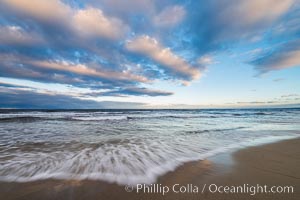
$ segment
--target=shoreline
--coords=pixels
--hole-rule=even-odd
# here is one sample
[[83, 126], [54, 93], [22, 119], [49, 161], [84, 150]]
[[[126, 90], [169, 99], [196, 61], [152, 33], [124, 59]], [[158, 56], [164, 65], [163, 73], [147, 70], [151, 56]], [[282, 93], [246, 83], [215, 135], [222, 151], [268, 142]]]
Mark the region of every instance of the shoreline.
[[[246, 184], [253, 185], [257, 184], [268, 185], [293, 185], [295, 189], [294, 194], [256, 194], [254, 198], [261, 199], [299, 199], [300, 175], [297, 167], [300, 166], [300, 138], [299, 138], [278, 141], [274, 143], [265, 144], [243, 148], [236, 151], [222, 153], [200, 161], [194, 161], [186, 163], [178, 167], [173, 171], [159, 177], [156, 183], [157, 185], [166, 186], [170, 188], [175, 184], [182, 186], [192, 185], [201, 188], [204, 184], [231, 185], [239, 185]], [[165, 199], [228, 199], [236, 198], [241, 199], [246, 199], [254, 197], [248, 194], [230, 194], [210, 193], [208, 190], [203, 193], [178, 193], [170, 192], [164, 195], [160, 193], [147, 193], [142, 192], [137, 194], [136, 191], [130, 192], [126, 192], [123, 186], [102, 181], [85, 180], [81, 181], [73, 180], [52, 180], [50, 179], [23, 183], [9, 182], [0, 182], [0, 193], [8, 199], [108, 199], [160, 199], [163, 197]]]
[[[182, 166], [189, 165], [189, 163], [194, 163], [199, 161], [208, 160], [214, 160], [215, 157], [220, 157], [220, 155], [226, 155], [227, 159], [229, 159], [230, 155], [235, 152], [246, 148], [259, 146], [291, 139], [298, 138], [300, 134], [300, 132], [296, 132], [296, 134], [283, 136], [267, 136], [263, 138], [248, 139], [239, 143], [231, 144], [213, 149], [201, 154], [201, 155], [196, 157], [183, 159], [179, 162], [172, 162], [172, 160], [165, 164], [160, 166], [161, 170], [155, 171], [151, 173], [147, 173], [148, 175], [147, 179], [150, 177], [151, 181], [148, 180], [141, 180], [144, 178], [138, 177], [133, 177], [146, 184], [154, 183], [162, 177], [171, 172], [175, 171]], [[23, 183], [40, 181], [47, 180], [70, 181], [97, 181], [114, 184], [121, 185], [136, 185], [140, 181], [133, 181], [129, 179], [125, 180], [127, 178], [122, 176], [122, 180], [121, 181], [117, 179], [106, 176], [98, 177], [97, 174], [62, 174], [57, 173], [52, 176], [48, 174], [37, 175], [30, 177], [22, 177], [12, 176], [8, 178], [6, 177], [0, 177], [1, 178], [0, 182], [10, 182]], [[220, 165], [219, 161], [217, 164]]]

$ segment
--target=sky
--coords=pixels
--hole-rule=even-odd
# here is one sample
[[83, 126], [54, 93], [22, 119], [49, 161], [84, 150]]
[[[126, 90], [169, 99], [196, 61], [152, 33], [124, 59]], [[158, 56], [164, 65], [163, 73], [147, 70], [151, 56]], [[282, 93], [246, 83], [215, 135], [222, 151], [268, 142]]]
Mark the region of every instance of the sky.
[[300, 107], [300, 0], [166, 0], [162, 1], [154, 0], [0, 0], [0, 108], [42, 108], [49, 109], [64, 108], [68, 109], [75, 108], [231, 108], [266, 107]]

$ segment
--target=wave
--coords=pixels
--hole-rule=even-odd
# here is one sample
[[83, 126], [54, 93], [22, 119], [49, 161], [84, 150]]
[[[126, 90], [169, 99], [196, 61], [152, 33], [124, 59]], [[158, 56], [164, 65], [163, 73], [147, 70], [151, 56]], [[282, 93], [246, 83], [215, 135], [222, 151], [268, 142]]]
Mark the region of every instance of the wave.
[[148, 116], [128, 116], [127, 119], [135, 120], [136, 119], [151, 119], [158, 118], [156, 119], [165, 118], [201, 118], [204, 116], [196, 115], [155, 115], [151, 116], [152, 115]]
[[[255, 112], [250, 111], [244, 112], [238, 112], [234, 111], [230, 112], [217, 112], [195, 111], [190, 111], [180, 112], [172, 111], [164, 112], [142, 111], [115, 111], [111, 112], [107, 111], [101, 111], [85, 112], [81, 111], [57, 112], [48, 111], [46, 112], [32, 112], [8, 113], [4, 113], [0, 114], [0, 122], [31, 122], [44, 120], [73, 121], [96, 121], [119, 120], [133, 120], [156, 119], [179, 119], [208, 118], [219, 118], [248, 117], [261, 116], [272, 115], [272, 112], [265, 112], [261, 111], [259, 112], [255, 111]], [[280, 113], [276, 113], [277, 116]]]
[[203, 113], [199, 113], [195, 114], [169, 114], [151, 115], [135, 115], [127, 116], [127, 119], [131, 120], [146, 119], [166, 119], [170, 118], [181, 119], [185, 119], [202, 118], [218, 118], [218, 116], [213, 115], [201, 114]]
[[143, 150], [134, 148], [129, 150], [124, 148], [117, 147], [108, 151], [103, 151], [103, 148], [93, 149], [88, 148], [84, 149], [79, 152], [69, 152], [65, 151], [61, 152], [45, 153], [40, 152], [30, 155], [33, 157], [27, 157], [31, 154], [19, 155], [17, 160], [4, 163], [2, 162], [0, 166], [0, 181], [17, 182], [26, 182], [47, 179], [81, 180], [86, 179], [107, 181], [113, 183], [117, 183], [121, 185], [135, 185], [138, 183], [150, 184], [156, 181], [158, 177], [170, 171], [172, 171], [184, 163], [197, 160], [202, 160], [215, 155], [221, 153], [234, 149], [286, 139], [299, 137], [297, 136], [272, 136], [254, 139], [249, 139], [242, 142], [225, 145], [214, 149], [193, 153], [192, 151], [188, 152], [177, 151], [173, 149], [172, 155], [174, 155], [171, 160], [169, 155], [164, 150], [153, 152], [149, 150], [143, 153]]
[[187, 131], [184, 133], [189, 134], [198, 134], [210, 132], [217, 132], [230, 131], [244, 129], [249, 127], [236, 127], [234, 128], [230, 128], [216, 129], [212, 129], [208, 130], [208, 129], [203, 130]]
[[96, 121], [111, 120], [125, 120], [129, 119], [125, 116], [100, 116], [96, 117], [90, 116], [92, 117], [73, 117], [68, 120], [84, 121]]
[[251, 112], [248, 112], [244, 113], [234, 113], [230, 115], [235, 116], [246, 116], [261, 115], [271, 115], [271, 113], [263, 112], [253, 112], [249, 113]]
[[28, 116], [19, 116], [15, 117], [6, 117], [0, 118], [0, 123], [3, 122], [21, 122], [23, 123], [28, 122], [32, 122], [40, 120], [42, 120], [44, 119], [40, 117]]
[[87, 116], [83, 115], [83, 116], [78, 115], [72, 116], [49, 116], [43, 115], [45, 116], [22, 116], [0, 117], [0, 123], [13, 122], [19, 122], [24, 123], [28, 122], [28, 123], [32, 122], [41, 121], [94, 121], [113, 120], [125, 120], [128, 118], [125, 116], [100, 116], [96, 117], [92, 116]]
[[6, 117], [2, 115], [0, 118], [0, 123], [3, 122], [31, 122], [43, 120], [48, 120], [69, 121], [97, 121], [116, 120], [131, 120], [152, 119], [159, 119], [176, 118], [180, 119], [191, 118], [215, 118], [215, 116], [192, 115], [185, 115], [187, 114], [179, 115], [170, 115], [166, 114], [158, 115], [101, 115], [97, 116], [91, 115], [82, 115], [76, 114], [78, 115], [69, 115], [65, 116], [61, 115], [53, 116], [46, 115], [26, 116], [27, 115], [22, 116], [18, 115], [14, 116]]

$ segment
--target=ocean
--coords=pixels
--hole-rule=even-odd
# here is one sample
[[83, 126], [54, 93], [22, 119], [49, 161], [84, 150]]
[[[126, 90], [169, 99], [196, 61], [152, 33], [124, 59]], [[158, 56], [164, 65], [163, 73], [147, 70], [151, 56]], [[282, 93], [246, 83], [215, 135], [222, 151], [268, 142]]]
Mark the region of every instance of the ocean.
[[66, 179], [79, 180], [86, 179], [107, 181], [120, 184], [153, 183], [160, 176], [189, 161], [200, 160], [233, 149], [300, 136], [300, 109], [202, 109], [198, 110], [0, 110], [0, 181], [25, 182], [44, 179]]

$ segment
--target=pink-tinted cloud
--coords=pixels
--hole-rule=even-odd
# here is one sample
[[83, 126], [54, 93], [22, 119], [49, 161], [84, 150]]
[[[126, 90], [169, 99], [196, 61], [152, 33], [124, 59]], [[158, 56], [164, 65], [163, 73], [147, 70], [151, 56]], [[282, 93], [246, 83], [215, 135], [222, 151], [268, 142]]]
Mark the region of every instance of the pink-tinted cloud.
[[300, 40], [296, 40], [289, 42], [279, 47], [278, 49], [272, 50], [272, 52], [265, 55], [259, 55], [257, 58], [250, 62], [250, 63], [255, 65], [255, 67], [259, 72], [260, 73], [265, 73], [274, 70], [281, 70], [294, 67], [299, 67], [300, 65]]
[[63, 72], [72, 73], [77, 75], [93, 77], [97, 79], [97, 77], [101, 83], [101, 80], [120, 81], [136, 82], [141, 83], [149, 83], [150, 81], [148, 78], [141, 75], [136, 74], [132, 71], [127, 70], [119, 71], [108, 70], [107, 68], [102, 68], [98, 65], [95, 66], [91, 64], [94, 67], [90, 67], [86, 64], [77, 64], [73, 63], [63, 60], [39, 60], [19, 55], [7, 54], [0, 54], [0, 61], [4, 67], [10, 68], [16, 66], [20, 66], [14, 70], [18, 70], [21, 72], [14, 71], [14, 73], [23, 74], [25, 75], [30, 72], [30, 77], [36, 77], [38, 78], [42, 76], [42, 70], [49, 70], [53, 72], [56, 79], [58, 75], [54, 72]]
[[27, 0], [2, 0], [2, 2], [14, 10], [32, 17], [36, 19], [37, 19], [50, 22], [59, 22], [63, 21], [69, 17], [70, 16], [72, 11], [70, 7], [59, 0], [30, 0], [30, 2]]
[[146, 35], [143, 35], [126, 42], [126, 47], [129, 51], [144, 55], [148, 57], [164, 67], [174, 75], [178, 75], [178, 76], [183, 78], [184, 81], [194, 80], [200, 77], [200, 70], [190, 65], [182, 58], [173, 53], [170, 49], [162, 46], [157, 40]]
[[0, 26], [0, 42], [1, 44], [12, 45], [36, 45], [44, 43], [44, 41], [41, 37], [41, 36], [35, 33], [29, 33], [23, 30], [21, 27], [17, 26]]
[[168, 27], [173, 26], [178, 24], [184, 19], [186, 12], [183, 6], [176, 5], [174, 6], [170, 6], [166, 8], [156, 15], [153, 20], [154, 24], [159, 27]]
[[125, 34], [129, 31], [129, 27], [125, 24], [120, 19], [113, 17], [106, 16], [101, 9], [97, 8], [87, 7], [89, 8], [79, 9], [71, 8], [70, 6], [59, 0], [33, 0], [29, 4], [27, 0], [3, 0], [4, 5], [8, 6], [11, 9], [37, 20], [58, 25], [67, 29], [74, 35], [88, 37], [97, 38], [112, 39], [119, 39]]
[[93, 8], [88, 8], [86, 9], [80, 10], [76, 12], [76, 13], [73, 17], [73, 23], [72, 25], [75, 31], [80, 35], [86, 37], [100, 37], [111, 39], [118, 39], [122, 37], [126, 33], [129, 31], [129, 27], [123, 23], [120, 19], [105, 16], [102, 10], [97, 9]]
[[117, 72], [115, 71], [102, 70], [88, 67], [87, 65], [81, 64], [73, 64], [66, 61], [41, 61], [31, 60], [24, 63], [26, 63], [35, 66], [35, 67], [61, 71], [69, 72], [81, 75], [91, 76], [108, 79], [115, 80], [124, 80], [133, 81], [144, 82], [148, 82], [147, 78], [142, 76], [136, 75], [128, 71]]

